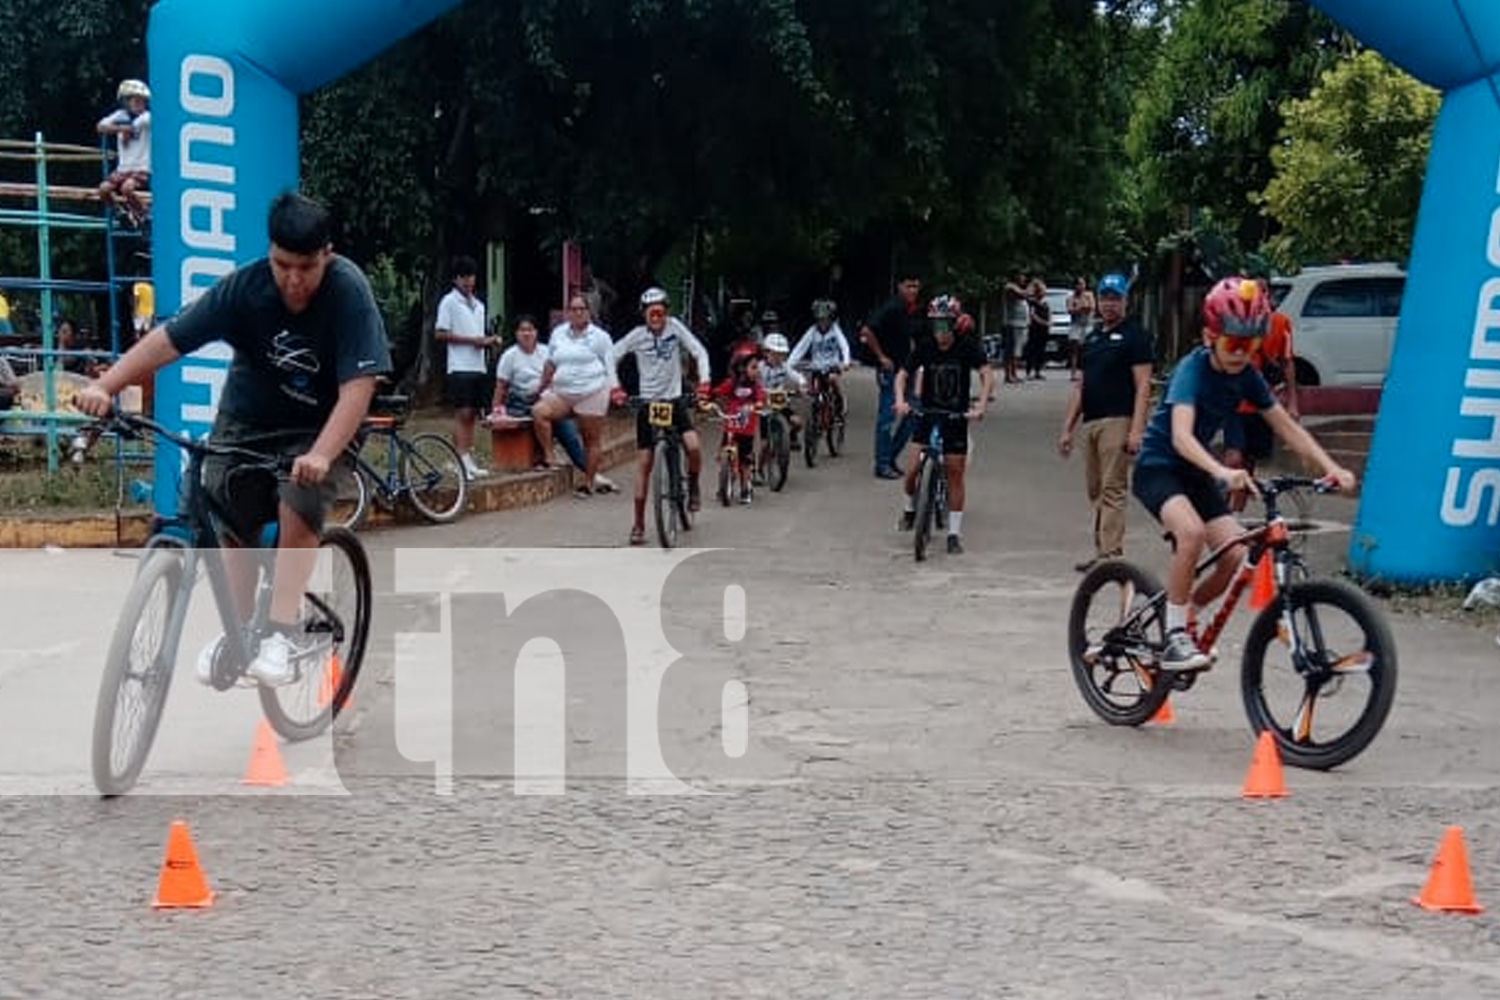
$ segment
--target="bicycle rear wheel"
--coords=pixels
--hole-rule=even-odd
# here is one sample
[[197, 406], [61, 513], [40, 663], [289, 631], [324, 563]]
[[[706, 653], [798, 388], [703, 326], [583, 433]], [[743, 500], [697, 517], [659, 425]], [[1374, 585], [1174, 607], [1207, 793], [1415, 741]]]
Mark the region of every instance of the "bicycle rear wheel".
[[680, 484], [677, 448], [667, 440], [656, 443], [653, 461], [651, 488], [651, 501], [659, 542], [663, 548], [670, 549], [675, 546], [678, 532], [678, 511]]
[[915, 559], [920, 562], [925, 560], [935, 515], [934, 506], [934, 464], [928, 455], [924, 452], [919, 460], [915, 499], [916, 499], [913, 530]]
[[[1254, 732], [1271, 731], [1284, 761], [1289, 765], [1324, 771], [1347, 762], [1365, 749], [1381, 729], [1393, 703], [1397, 672], [1397, 649], [1387, 623], [1362, 592], [1338, 580], [1315, 580], [1293, 583], [1255, 619], [1246, 640], [1241, 676], [1242, 696]], [[1286, 629], [1289, 621], [1301, 647], [1305, 672], [1299, 672]]]
[[179, 635], [172, 631], [173, 611], [183, 586], [183, 557], [174, 549], [160, 548], [148, 552], [124, 601], [108, 652], [96, 704], [92, 744], [92, 769], [95, 786], [103, 796], [123, 795], [134, 786], [153, 745], [173, 675]]
[[432, 523], [451, 523], [465, 510], [468, 482], [459, 452], [445, 437], [430, 432], [415, 436], [404, 443], [401, 460], [402, 479], [408, 487], [412, 505]]
[[1139, 726], [1151, 718], [1170, 694], [1171, 683], [1156, 667], [1157, 656], [1165, 641], [1164, 605], [1156, 599], [1163, 591], [1158, 579], [1131, 563], [1112, 560], [1097, 564], [1080, 582], [1071, 605], [1068, 628], [1069, 656], [1074, 679], [1086, 703], [1102, 720], [1115, 725]]
[[302, 741], [322, 734], [346, 705], [360, 671], [368, 637], [372, 596], [371, 574], [366, 553], [356, 537], [345, 528], [327, 528], [320, 541], [319, 563], [304, 595], [306, 604], [301, 641], [312, 648], [298, 662], [298, 678], [288, 685], [258, 688], [262, 709], [272, 728], [287, 741]]

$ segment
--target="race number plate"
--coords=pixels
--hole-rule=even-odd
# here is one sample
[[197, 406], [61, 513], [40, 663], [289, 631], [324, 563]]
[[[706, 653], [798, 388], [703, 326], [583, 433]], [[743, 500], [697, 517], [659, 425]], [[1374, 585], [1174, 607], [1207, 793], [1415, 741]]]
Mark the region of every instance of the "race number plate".
[[674, 409], [673, 404], [669, 401], [654, 401], [649, 404], [648, 417], [649, 424], [654, 427], [664, 428], [672, 426]]

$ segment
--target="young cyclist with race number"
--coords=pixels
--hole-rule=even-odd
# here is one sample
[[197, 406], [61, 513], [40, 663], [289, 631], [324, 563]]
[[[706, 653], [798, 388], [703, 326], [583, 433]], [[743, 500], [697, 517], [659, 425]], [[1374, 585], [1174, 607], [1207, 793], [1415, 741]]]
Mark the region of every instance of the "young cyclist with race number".
[[[689, 477], [689, 509], [696, 512], [700, 507], [701, 442], [694, 426], [688, 399], [683, 398], [684, 352], [693, 359], [697, 370], [697, 396], [705, 400], [710, 396], [710, 363], [705, 347], [684, 323], [669, 315], [669, 296], [665, 290], [652, 286], [641, 295], [640, 302], [644, 321], [613, 346], [607, 364], [612, 403], [622, 405], [626, 396], [618, 381], [618, 363], [628, 354], [634, 354], [639, 372], [639, 395], [645, 402], [672, 402], [674, 427], [681, 435], [686, 452]], [[634, 496], [634, 518], [629, 544], [640, 545], [645, 542], [645, 510], [653, 464], [653, 432], [647, 407], [643, 406], [637, 416], [637, 472]]]
[[[934, 425], [941, 428], [949, 502], [947, 551], [951, 554], [962, 553], [961, 525], [965, 502], [965, 477], [969, 440], [968, 421], [982, 419], [995, 382], [988, 358], [977, 337], [967, 334], [973, 321], [963, 313], [956, 299], [943, 295], [931, 301], [927, 313], [933, 335], [918, 345], [896, 377], [894, 413], [903, 420], [911, 408], [905, 396], [910, 380], [917, 380], [920, 406], [924, 411], [911, 440], [912, 452], [904, 474], [905, 506], [900, 525], [903, 531], [914, 527], [918, 468], [922, 449], [926, 447]], [[982, 381], [977, 399], [971, 402], [971, 380], [976, 372]]]
[[1203, 608], [1222, 594], [1239, 568], [1240, 558], [1222, 558], [1214, 572], [1193, 591], [1196, 564], [1205, 547], [1215, 548], [1230, 541], [1241, 529], [1228, 507], [1226, 490], [1255, 490], [1253, 477], [1246, 470], [1229, 468], [1216, 459], [1208, 446], [1242, 401], [1250, 403], [1289, 448], [1317, 465], [1344, 491], [1354, 488], [1355, 474], [1335, 463], [1315, 440], [1275, 400], [1261, 375], [1250, 364], [1250, 355], [1265, 334], [1271, 310], [1264, 292], [1250, 279], [1231, 276], [1215, 285], [1203, 303], [1203, 343], [1178, 364], [1163, 398], [1149, 422], [1135, 466], [1133, 493], [1175, 539], [1167, 584], [1167, 642], [1162, 659], [1162, 669], [1179, 672], [1206, 669], [1212, 662], [1186, 634], [1190, 600], [1195, 608]]

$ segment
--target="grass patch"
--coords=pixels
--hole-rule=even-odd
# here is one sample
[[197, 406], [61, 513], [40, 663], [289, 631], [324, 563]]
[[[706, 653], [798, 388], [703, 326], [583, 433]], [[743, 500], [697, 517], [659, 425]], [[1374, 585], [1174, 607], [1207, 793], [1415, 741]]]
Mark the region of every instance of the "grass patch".
[[60, 442], [64, 451], [56, 474], [47, 471], [44, 438], [9, 440], [0, 463], [0, 512], [10, 515], [41, 514], [85, 514], [112, 513], [120, 503], [126, 509], [145, 509], [145, 505], [131, 502], [129, 484], [134, 479], [152, 479], [152, 468], [137, 457], [123, 467], [124, 484], [123, 497], [116, 463], [114, 441], [100, 441], [81, 464], [75, 465], [67, 460], [67, 438]]

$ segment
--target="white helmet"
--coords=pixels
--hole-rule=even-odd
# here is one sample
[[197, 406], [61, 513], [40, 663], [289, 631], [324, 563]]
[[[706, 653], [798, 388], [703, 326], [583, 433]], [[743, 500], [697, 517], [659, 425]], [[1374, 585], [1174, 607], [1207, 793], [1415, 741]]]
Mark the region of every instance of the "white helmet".
[[666, 291], [658, 287], [650, 287], [644, 291], [640, 297], [639, 303], [642, 311], [654, 305], [669, 306], [669, 297]]
[[122, 102], [131, 97], [141, 97], [149, 100], [151, 95], [148, 87], [143, 81], [136, 79], [126, 79], [120, 83], [117, 92], [117, 98]]
[[763, 346], [766, 351], [785, 354], [790, 352], [790, 347], [787, 339], [782, 333], [770, 333], [765, 340]]

